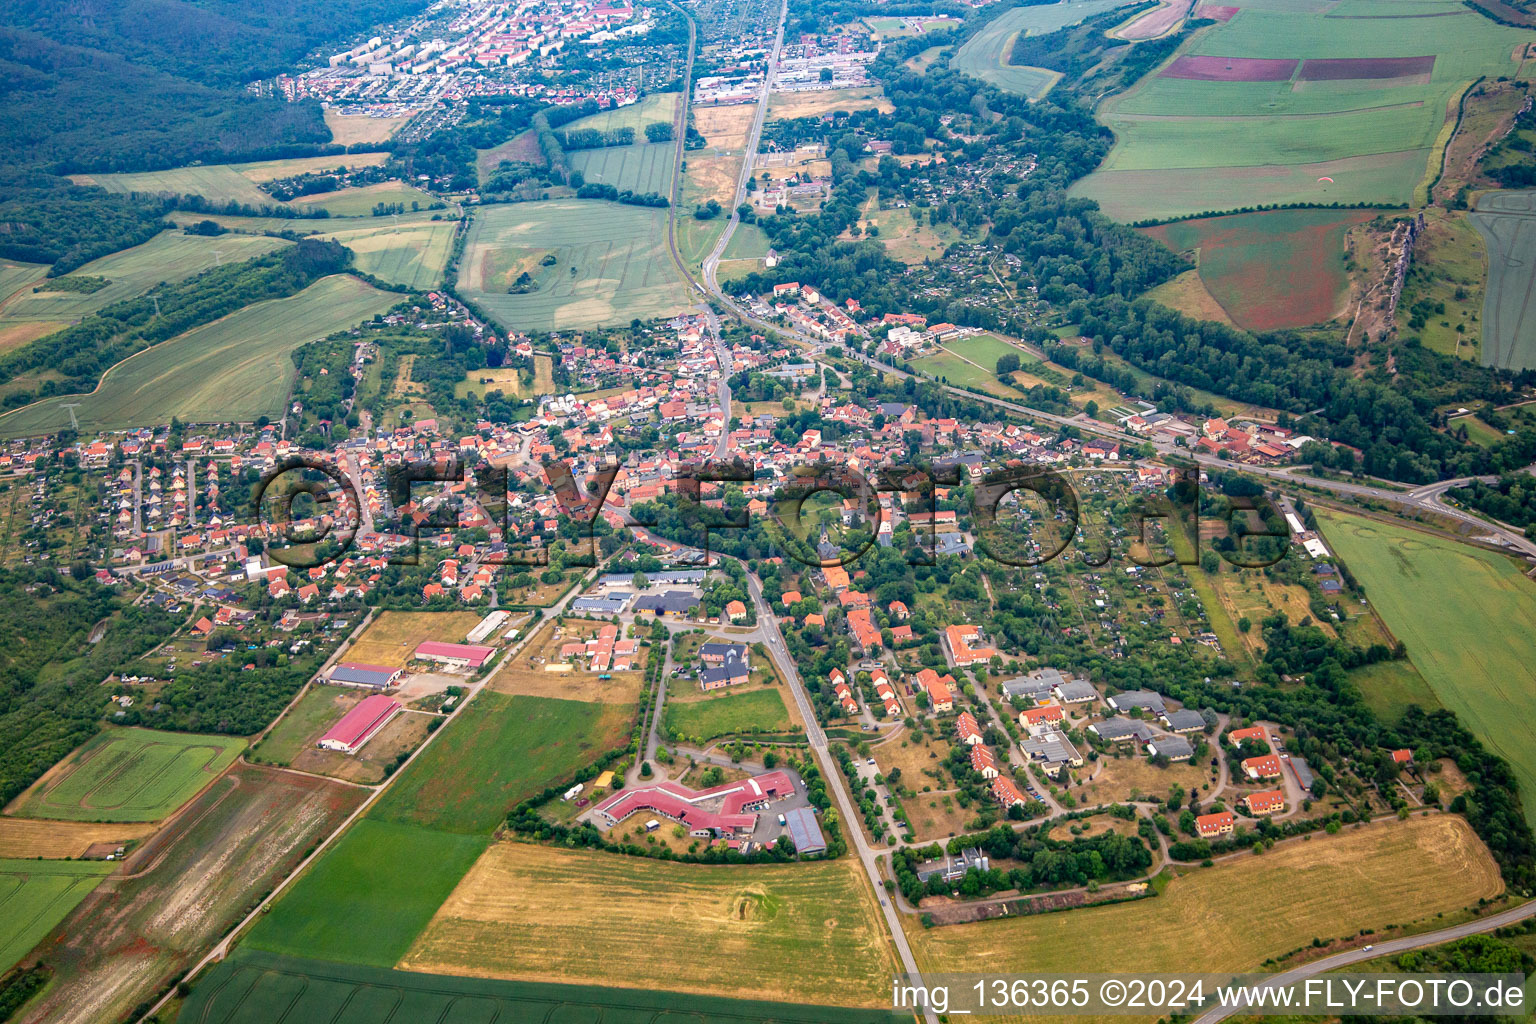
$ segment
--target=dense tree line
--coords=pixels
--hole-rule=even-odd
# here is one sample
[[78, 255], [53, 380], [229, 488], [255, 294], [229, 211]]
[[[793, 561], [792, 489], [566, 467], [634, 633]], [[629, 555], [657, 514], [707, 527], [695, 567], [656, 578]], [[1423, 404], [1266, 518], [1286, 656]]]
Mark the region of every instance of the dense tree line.
[[[1038, 825], [1018, 833], [1003, 823], [983, 834], [958, 837], [946, 846], [907, 847], [894, 851], [892, 865], [900, 892], [913, 904], [927, 895], [944, 895], [955, 889], [973, 897], [1005, 889], [1017, 889], [1022, 892], [1078, 886], [1137, 877], [1150, 869], [1153, 857], [1143, 838], [1133, 838], [1111, 831], [1092, 837], [1077, 837], [1070, 840], [1050, 840]], [[935, 874], [926, 884], [918, 879], [915, 868], [924, 860], [935, 859], [973, 845], [995, 860], [1015, 860], [1021, 864], [1013, 868], [970, 869], [959, 882], [947, 882]]]
[[1524, 471], [1502, 475], [1493, 483], [1475, 480], [1465, 487], [1455, 488], [1448, 492], [1449, 496], [1466, 505], [1499, 520], [1525, 529], [1529, 535], [1536, 526], [1536, 478]]

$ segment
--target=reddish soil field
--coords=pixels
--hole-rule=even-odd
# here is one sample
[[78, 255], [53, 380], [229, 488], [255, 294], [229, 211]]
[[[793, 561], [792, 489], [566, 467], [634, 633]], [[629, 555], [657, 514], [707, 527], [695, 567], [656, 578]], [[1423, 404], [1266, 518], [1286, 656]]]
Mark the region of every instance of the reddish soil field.
[[1413, 57], [1313, 59], [1304, 60], [1297, 80], [1304, 81], [1323, 81], [1385, 79], [1427, 75], [1432, 72], [1436, 59], [1434, 55]]
[[1238, 325], [1256, 331], [1302, 327], [1326, 321], [1338, 314], [1348, 285], [1343, 263], [1343, 237], [1349, 226], [1371, 219], [1373, 211], [1287, 210], [1197, 219], [1144, 229], [1145, 233], [1178, 251], [1199, 249], [1199, 276], [1212, 296]]
[[1207, 81], [1246, 82], [1284, 81], [1290, 79], [1300, 61], [1293, 59], [1228, 57], [1201, 55], [1183, 55], [1160, 73], [1160, 77]]
[[1194, 16], [1199, 19], [1211, 19], [1226, 23], [1239, 12], [1240, 8], [1233, 6], [1203, 4], [1195, 9]]
[[1165, 0], [1164, 5], [1145, 14], [1117, 34], [1128, 40], [1143, 40], [1155, 38], [1164, 34], [1182, 19], [1190, 8], [1191, 0]]
[[1529, 15], [1499, 0], [1469, 0], [1472, 4], [1495, 16], [1503, 19], [1513, 24], [1523, 26], [1529, 26], [1536, 24]]

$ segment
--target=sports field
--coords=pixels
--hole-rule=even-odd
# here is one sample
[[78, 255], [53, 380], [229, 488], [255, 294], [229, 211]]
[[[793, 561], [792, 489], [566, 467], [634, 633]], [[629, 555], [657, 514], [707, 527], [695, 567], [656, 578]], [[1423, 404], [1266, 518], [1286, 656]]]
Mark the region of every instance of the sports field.
[[399, 668], [407, 666], [421, 642], [429, 640], [458, 643], [465, 641], [467, 633], [479, 623], [481, 616], [474, 612], [418, 612], [384, 611], [378, 614], [368, 627], [346, 651], [343, 660]]
[[456, 229], [456, 222], [427, 220], [396, 225], [391, 218], [369, 218], [318, 237], [340, 242], [354, 252], [356, 269], [385, 281], [420, 290], [429, 290], [440, 286]]
[[579, 150], [568, 153], [567, 160], [573, 170], [581, 173], [586, 182], [611, 185], [623, 192], [627, 190], [642, 194], [653, 193], [667, 195], [670, 188], [676, 144], [667, 142]]
[[1075, 184], [1072, 193], [1099, 200], [1108, 214], [1122, 220], [1164, 217], [1274, 203], [1408, 203], [1421, 193], [1449, 136], [1459, 95], [1479, 76], [1513, 75], [1517, 67], [1511, 56], [1529, 32], [1503, 27], [1452, 0], [1342, 0], [1326, 7], [1239, 3], [1240, 15], [1195, 35], [1175, 60], [1100, 107], [1100, 118], [1116, 133], [1117, 143], [1100, 170]]
[[1476, 210], [1468, 216], [1487, 246], [1487, 284], [1482, 311], [1482, 364], [1516, 370], [1536, 368], [1536, 317], [1531, 310], [1531, 298], [1536, 289], [1536, 191], [1506, 191], [1486, 194], [1479, 199]]
[[0, 921], [5, 921], [5, 928], [0, 931], [0, 975], [14, 966], [98, 884], [116, 866], [106, 862], [67, 862], [0, 859]]
[[[470, 227], [457, 286], [505, 327], [534, 332], [627, 324], [632, 320], [674, 315], [689, 307], [689, 295], [667, 253], [667, 211], [591, 200], [570, 199], [494, 206], [477, 211]], [[536, 287], [523, 295], [507, 293], [522, 272], [528, 272]], [[554, 256], [553, 265], [541, 266], [544, 256]]]
[[376, 1024], [383, 1019], [417, 1021], [540, 1021], [558, 1024], [600, 1021], [604, 1024], [892, 1024], [903, 1019], [882, 1011], [725, 999], [674, 992], [449, 977], [292, 958], [242, 949], [213, 969], [195, 988], [183, 1010], [183, 1020], [214, 1024], [285, 1019], [346, 1024]]
[[1319, 938], [1325, 941], [1354, 936], [1359, 929], [1433, 922], [1436, 913], [1456, 911], [1503, 891], [1496, 864], [1463, 818], [1447, 815], [1374, 824], [1339, 834], [1283, 843], [1261, 856], [1245, 855], [1173, 880], [1159, 897], [1121, 905], [1072, 910], [1069, 915], [1046, 914], [927, 929], [914, 925], [907, 930], [919, 968], [925, 971], [974, 971], [978, 963], [997, 973], [1093, 971], [1204, 972], [1257, 969], [1265, 958], [1284, 955]]
[[1373, 211], [1306, 210], [1276, 211], [1183, 221], [1144, 230], [1177, 252], [1194, 252], [1201, 282], [1234, 323], [1254, 331], [1306, 326], [1327, 321], [1343, 311], [1349, 287], [1344, 261], [1344, 236], [1351, 226], [1372, 219]]
[[1536, 587], [1508, 557], [1426, 534], [1316, 508], [1327, 541], [1364, 587], [1368, 598], [1435, 694], [1475, 735], [1510, 763], [1518, 776], [1527, 819], [1536, 823], [1536, 729], [1525, 709], [1536, 694]]
[[10, 813], [30, 817], [82, 821], [154, 821], [164, 818], [220, 774], [246, 746], [243, 738], [163, 732], [137, 728], [110, 728], [101, 732], [53, 768], [13, 802]]
[[1129, 4], [1134, 0], [1070, 0], [1061, 3], [1013, 8], [996, 17], [959, 48], [951, 62], [952, 67], [1004, 90], [1035, 98], [1043, 96], [1060, 77], [1058, 73], [1044, 69], [1012, 65], [1009, 60], [1017, 36], [1047, 34], [1080, 22], [1096, 14]]
[[789, 714], [782, 695], [772, 687], [706, 696], [696, 700], [668, 699], [664, 712], [667, 727], [680, 735], [704, 742], [718, 737], [749, 732], [780, 732], [790, 728]]
[[514, 805], [561, 781], [626, 740], [634, 709], [614, 705], [484, 692], [457, 714], [423, 754], [370, 811], [370, 818], [386, 822], [422, 826], [451, 833], [489, 835]]
[[888, 1004], [890, 977], [896, 967], [872, 893], [856, 860], [753, 867], [690, 865], [509, 842], [493, 844], [455, 890], [399, 965], [404, 969], [522, 980], [600, 984], [639, 989], [668, 988], [685, 992], [745, 998], [769, 994], [798, 1002], [874, 1007]]
[[0, 310], [0, 323], [15, 320], [73, 321], [114, 303], [137, 297], [161, 282], [176, 282], [215, 267], [218, 262], [243, 262], [290, 244], [284, 240], [258, 235], [228, 234], [212, 238], [167, 230], [144, 244], [100, 258], [75, 270], [71, 276], [104, 277], [111, 283], [91, 293], [67, 291], [23, 291]]
[[398, 296], [380, 291], [349, 275], [333, 275], [317, 282], [295, 296], [257, 303], [135, 354], [109, 369], [95, 391], [85, 396], [55, 396], [0, 417], [0, 436], [20, 437], [54, 432], [70, 425], [69, 411], [60, 403], [79, 402], [76, 413], [81, 431], [93, 432], [167, 423], [174, 416], [185, 422], [253, 421], [261, 415], [278, 416], [289, 397], [294, 369], [287, 356], [296, 347], [354, 325], [396, 304]]

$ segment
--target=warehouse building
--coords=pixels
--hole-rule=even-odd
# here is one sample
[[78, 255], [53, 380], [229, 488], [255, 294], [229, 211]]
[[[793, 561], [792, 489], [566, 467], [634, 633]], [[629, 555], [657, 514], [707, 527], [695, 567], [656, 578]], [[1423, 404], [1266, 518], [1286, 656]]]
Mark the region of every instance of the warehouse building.
[[415, 648], [415, 658], [440, 663], [453, 668], [478, 669], [496, 653], [495, 648], [482, 645], [424, 641]]
[[398, 681], [403, 673], [402, 669], [366, 663], [340, 663], [333, 668], [328, 678], [329, 682], [338, 685], [381, 690], [387, 689]]
[[325, 749], [339, 751], [348, 755], [355, 754], [397, 714], [404, 709], [400, 701], [382, 694], [375, 694], [367, 697], [345, 715], [329, 730], [322, 736], [317, 745]]

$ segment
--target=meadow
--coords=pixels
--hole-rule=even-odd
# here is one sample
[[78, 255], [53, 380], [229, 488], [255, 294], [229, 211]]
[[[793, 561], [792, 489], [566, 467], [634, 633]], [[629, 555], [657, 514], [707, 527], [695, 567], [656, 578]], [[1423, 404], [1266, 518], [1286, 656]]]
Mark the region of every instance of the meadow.
[[452, 245], [457, 225], [454, 221], [423, 221], [396, 226], [390, 218], [370, 218], [360, 224], [331, 231], [318, 237], [340, 242], [354, 252], [356, 269], [385, 281], [424, 291], [439, 288]]
[[557, 1022], [602, 1020], [603, 1024], [891, 1024], [904, 1019], [882, 1011], [715, 998], [675, 992], [459, 978], [307, 960], [240, 950], [197, 983], [183, 1011], [183, 1019], [212, 1024], [271, 1019], [324, 1020], [334, 1024], [373, 1024], [393, 1013], [396, 1020], [443, 1021], [456, 1012], [484, 1010], [484, 1019]]
[[253, 421], [261, 415], [279, 416], [290, 392], [294, 370], [287, 355], [298, 346], [350, 327], [392, 306], [399, 299], [348, 275], [334, 275], [318, 281], [294, 296], [260, 302], [144, 350], [111, 367], [90, 395], [56, 396], [0, 416], [0, 436], [15, 437], [53, 433], [70, 425], [69, 411], [61, 403], [78, 402], [77, 415], [82, 432], [95, 432], [166, 423], [174, 416], [185, 422]]
[[1536, 691], [1536, 587], [1508, 557], [1416, 531], [1320, 509], [1315, 511], [1326, 540], [1364, 587], [1368, 599], [1396, 638], [1406, 646], [1408, 656], [1443, 705], [1456, 713], [1463, 724], [1509, 763], [1517, 774], [1527, 819], [1536, 822], [1536, 730], [1525, 710]]
[[484, 692], [455, 715], [433, 743], [370, 811], [371, 819], [470, 835], [489, 835], [515, 804], [568, 777], [625, 741], [634, 709], [614, 705]]
[[[690, 297], [667, 253], [667, 211], [591, 200], [570, 199], [494, 206], [476, 212], [459, 271], [458, 287], [502, 325], [533, 332], [628, 324], [631, 320], [673, 315], [689, 307]], [[522, 266], [534, 278], [535, 290], [522, 294], [508, 294]], [[554, 255], [554, 265], [540, 266], [544, 255]]]
[[1536, 335], [1528, 318], [1532, 293], [1536, 291], [1536, 191], [1494, 192], [1481, 197], [1470, 218], [1487, 248], [1487, 284], [1482, 311], [1482, 363], [1486, 365], [1518, 370], [1536, 367]]
[[237, 164], [192, 166], [163, 171], [116, 174], [76, 175], [71, 177], [78, 183], [99, 185], [108, 191], [122, 193], [131, 192], [196, 194], [216, 202], [232, 201], [257, 207], [283, 205], [258, 187], [258, 183], [303, 173], [330, 170], [340, 167], [376, 166], [385, 162], [390, 155], [382, 152], [287, 159]]
[[524, 980], [600, 984], [632, 989], [664, 988], [707, 995], [754, 997], [767, 993], [796, 1002], [873, 1007], [888, 1004], [890, 978], [895, 966], [872, 893], [855, 859], [754, 867], [690, 865], [506, 842], [493, 844], [465, 877], [399, 965], [402, 969]]
[[[1460, 816], [1438, 815], [1352, 828], [1340, 834], [1286, 842], [1260, 856], [1245, 855], [1173, 879], [1160, 896], [1126, 904], [1073, 910], [1067, 918], [1050, 913], [907, 932], [920, 970], [970, 972], [980, 963], [995, 973], [1094, 971], [1214, 972], [1257, 969], [1265, 958], [1282, 956], [1313, 941], [1353, 937], [1361, 929], [1432, 922], [1438, 912], [1454, 913], [1504, 889], [1492, 857]], [[1285, 912], [1254, 909], [1283, 907]]]
[[1307, 326], [1329, 320], [1343, 311], [1349, 283], [1344, 260], [1344, 237], [1351, 226], [1370, 220], [1375, 215], [1369, 211], [1305, 210], [1274, 211], [1181, 221], [1143, 231], [1178, 252], [1194, 251], [1201, 283], [1230, 319], [1241, 327], [1257, 331]]
[[[1425, 227], [1414, 243], [1414, 261], [1399, 304], [1400, 334], [1418, 337], [1424, 348], [1477, 362], [1481, 357], [1481, 336], [1489, 268], [1484, 240], [1468, 214], [1432, 207], [1425, 210]], [[1422, 326], [1416, 328], [1410, 323], [1413, 305], [1426, 300], [1436, 306], [1443, 303], [1445, 312], [1426, 315]], [[1521, 280], [1520, 268], [1505, 265], [1513, 282]], [[1528, 266], [1523, 275], [1528, 282], [1531, 276]]]
[[[1344, 0], [1326, 10], [1242, 4], [1239, 16], [1194, 35], [1177, 61], [1103, 104], [1100, 117], [1116, 133], [1117, 143], [1100, 169], [1074, 186], [1073, 194], [1099, 199], [1109, 215], [1126, 220], [1210, 212], [1260, 204], [1301, 202], [1410, 204], [1419, 193], [1448, 138], [1458, 97], [1475, 78], [1515, 74], [1512, 55], [1527, 33], [1503, 27], [1450, 0]], [[1435, 14], [1432, 33], [1425, 33], [1425, 14]], [[1195, 73], [1193, 61], [1203, 59], [1211, 67]]]
[[1017, 36], [1046, 34], [1077, 24], [1091, 16], [1129, 4], [1133, 0], [1074, 0], [1070, 2], [1013, 8], [996, 17], [959, 48], [951, 62], [952, 67], [1004, 90], [1034, 98], [1044, 96], [1060, 77], [1059, 73], [1040, 68], [1012, 65], [1009, 61]]
[[319, 735], [366, 696], [366, 690], [314, 684], [300, 699], [286, 710], [281, 718], [259, 743], [251, 749], [249, 759], [256, 763], [291, 765], [296, 758], [309, 749]]
[[270, 769], [238, 765], [201, 796], [174, 822], [129, 854], [122, 871], [85, 899], [37, 952], [56, 971], [52, 984], [29, 1005], [24, 1020], [82, 1024], [134, 1018], [133, 1007], [169, 986], [231, 928], [262, 895], [291, 871], [313, 845], [330, 833], [362, 802], [363, 790]]
[[581, 118], [562, 127], [561, 131], [584, 129], [612, 132], [626, 127], [634, 129], [637, 140], [644, 140], [644, 126], [654, 122], [675, 123], [681, 94], [677, 92], [648, 93], [635, 103], [606, 110]]
[[641, 144], [572, 151], [566, 156], [571, 169], [582, 174], [586, 182], [611, 185], [623, 192], [627, 190], [642, 194], [653, 193], [669, 195], [676, 148], [674, 142]]
[[364, 217], [372, 215], [377, 203], [402, 204], [411, 210], [424, 209], [439, 201], [430, 194], [403, 182], [392, 180], [376, 184], [313, 195], [294, 199], [288, 204], [298, 210], [325, 209], [334, 217]]
[[664, 710], [666, 727], [682, 736], [690, 737], [702, 742], [729, 735], [756, 732], [784, 732], [790, 727], [789, 713], [782, 696], [776, 689], [764, 688], [718, 695], [704, 695], [697, 699], [669, 699]]
[[22, 816], [82, 821], [154, 821], [163, 819], [224, 771], [246, 745], [242, 738], [162, 732], [136, 728], [112, 728], [103, 730], [40, 779], [14, 801], [11, 812]]
[[114, 303], [136, 298], [162, 282], [174, 283], [214, 267], [218, 261], [243, 262], [290, 244], [286, 240], [257, 235], [230, 234], [213, 238], [167, 230], [144, 244], [97, 259], [75, 270], [71, 276], [106, 278], [111, 283], [93, 292], [49, 291], [43, 281], [43, 291], [24, 291], [0, 309], [0, 323], [18, 320], [70, 321], [78, 319]]
[[0, 976], [14, 966], [114, 869], [114, 865], [106, 862], [52, 862], [9, 859], [0, 859], [0, 919], [6, 922], [5, 934], [0, 939]]

